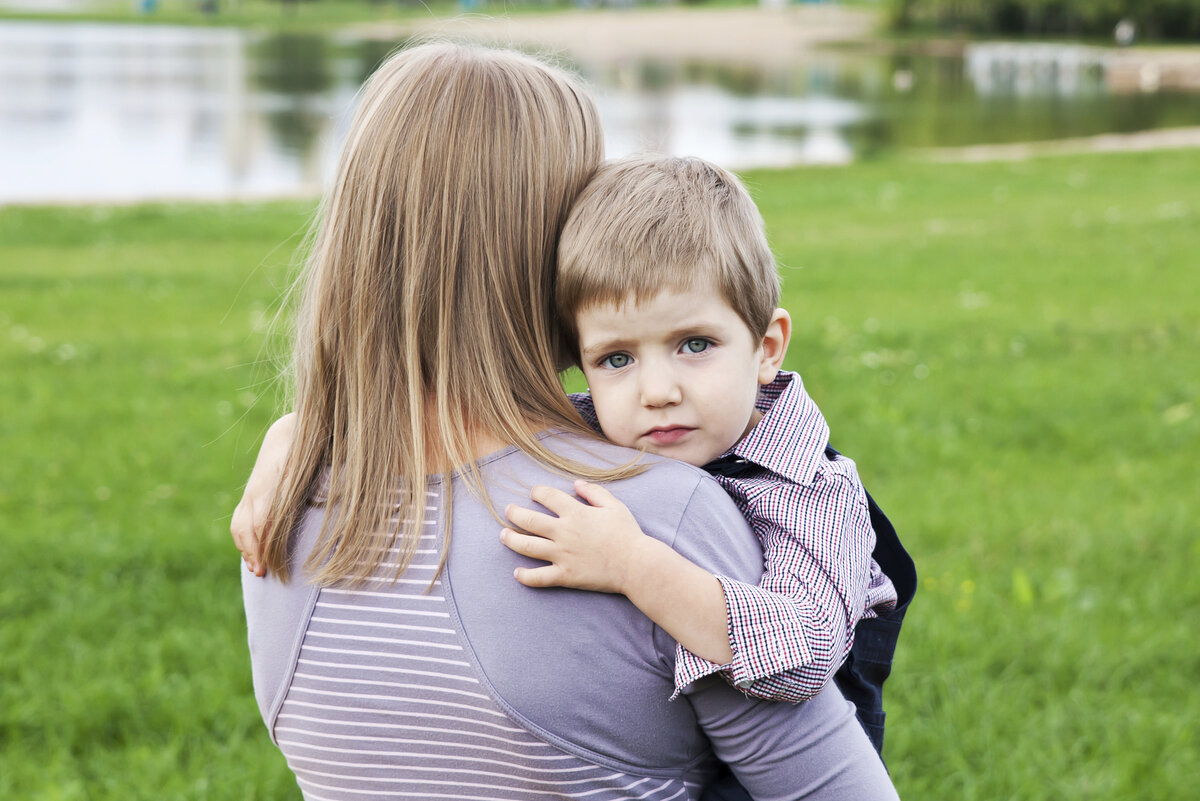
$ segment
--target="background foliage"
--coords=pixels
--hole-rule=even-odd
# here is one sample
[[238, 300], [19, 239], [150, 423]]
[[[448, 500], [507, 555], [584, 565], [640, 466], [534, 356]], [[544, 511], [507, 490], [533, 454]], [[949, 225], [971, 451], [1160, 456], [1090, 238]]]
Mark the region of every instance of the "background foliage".
[[1194, 41], [1200, 38], [1200, 0], [892, 0], [892, 25], [898, 29], [930, 28], [1003, 36], [1025, 35], [1042, 36], [1101, 37], [1111, 41], [1115, 25], [1122, 19], [1130, 19], [1136, 24], [1139, 37], [1153, 41]]

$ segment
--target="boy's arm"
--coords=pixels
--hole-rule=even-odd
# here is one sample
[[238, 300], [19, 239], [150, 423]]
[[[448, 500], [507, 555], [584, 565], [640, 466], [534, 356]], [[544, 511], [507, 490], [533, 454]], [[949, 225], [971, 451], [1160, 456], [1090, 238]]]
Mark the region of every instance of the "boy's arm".
[[546, 487], [534, 487], [530, 498], [554, 513], [554, 517], [510, 504], [505, 511], [509, 521], [529, 534], [506, 529], [501, 532], [502, 543], [519, 554], [551, 563], [544, 567], [516, 569], [515, 578], [530, 587], [565, 586], [579, 589], [623, 594], [649, 618], [691, 652], [716, 665], [726, 665], [732, 660], [726, 603], [720, 580], [662, 543], [644, 534], [627, 508], [602, 486], [577, 480], [575, 490], [589, 505], [582, 504], [564, 492]]
[[[688, 687], [681, 702], [691, 705], [718, 758], [729, 766], [745, 790], [728, 796], [771, 801], [850, 799], [857, 801], [896, 800], [896, 795], [879, 758], [839, 692], [832, 687], [803, 704], [772, 703], [743, 697], [717, 677], [709, 677]], [[685, 510], [672, 545], [683, 555], [717, 575], [734, 577], [753, 586], [762, 577], [762, 551], [737, 509], [724, 496], [723, 490], [702, 481]], [[678, 653], [678, 646], [663, 636], [656, 636], [657, 650], [663, 661]]]
[[[824, 471], [811, 486], [782, 483], [752, 505], [751, 522], [763, 546], [766, 569], [758, 587], [726, 578], [720, 579], [728, 605], [733, 662], [724, 672], [726, 678], [752, 697], [798, 702], [815, 696], [837, 672], [852, 644], [854, 629], [862, 615], [871, 573], [871, 555], [875, 539], [864, 494], [851, 463]], [[681, 654], [677, 666], [677, 682], [684, 683], [693, 670], [702, 676], [713, 668], [690, 654]]]
[[[563, 493], [540, 487], [533, 498], [557, 514], [557, 518], [509, 506], [508, 519], [537, 536], [504, 531], [501, 539], [516, 552], [553, 563], [547, 567], [517, 570], [517, 579], [530, 586], [562, 586], [623, 593], [678, 642], [675, 677], [677, 691], [715, 671], [752, 697], [797, 702], [813, 697], [826, 685], [845, 659], [864, 605], [874, 539], [863, 490], [852, 471], [827, 470], [809, 487], [784, 482], [756, 502], [752, 522], [764, 550], [765, 571], [759, 586], [725, 577], [715, 577], [656, 540], [645, 536], [625, 508], [608, 493], [601, 506], [585, 507]], [[596, 485], [576, 482], [581, 497]]]
[[269, 524], [267, 516], [279, 486], [281, 475], [294, 435], [296, 417], [294, 412], [285, 415], [271, 425], [267, 432], [242, 497], [233, 513], [231, 521], [231, 534], [249, 570], [259, 577], [264, 576], [266, 572], [260, 561], [260, 546]]

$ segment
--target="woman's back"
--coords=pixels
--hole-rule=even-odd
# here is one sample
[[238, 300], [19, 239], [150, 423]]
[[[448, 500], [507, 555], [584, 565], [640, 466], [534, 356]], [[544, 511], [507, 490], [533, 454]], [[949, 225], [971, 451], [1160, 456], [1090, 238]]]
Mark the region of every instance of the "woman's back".
[[427, 523], [415, 558], [399, 582], [391, 582], [391, 565], [384, 564], [361, 588], [325, 588], [317, 595], [285, 697], [275, 720], [274, 735], [307, 798], [385, 797], [534, 799], [540, 797], [602, 799], [636, 797], [650, 800], [694, 797], [697, 787], [684, 787], [678, 778], [631, 775], [583, 758], [520, 726], [496, 700], [455, 622], [455, 607], [441, 578], [425, 593], [439, 564], [441, 546], [442, 492], [430, 492]]
[[[818, 755], [798, 732], [807, 724], [802, 708], [749, 701], [717, 679], [700, 683], [686, 700], [671, 701], [674, 643], [621, 596], [524, 588], [511, 577], [520, 558], [500, 545], [496, 519], [459, 483], [454, 489], [453, 530], [446, 569], [429, 593], [424, 592], [437, 565], [442, 534], [442, 489], [432, 483], [425, 536], [412, 565], [394, 585], [387, 566], [360, 588], [308, 588], [299, 576], [290, 586], [248, 578], [245, 589], [256, 690], [264, 716], [309, 798], [392, 797], [502, 799], [550, 797], [694, 799], [717, 767], [709, 736], [725, 758], [737, 757], [759, 798], [789, 798], [816, 776], [833, 797], [868, 797], [861, 784], [842, 794], [837, 782], [861, 773], [850, 760], [876, 760], [840, 695], [823, 698], [811, 708], [825, 726]], [[750, 581], [761, 568], [761, 553], [734, 507], [715, 484], [687, 465], [663, 462], [616, 487], [648, 531], [706, 567]], [[483, 475], [496, 505], [524, 499], [533, 483], [570, 486], [521, 452], [511, 448], [483, 460]], [[627, 459], [628, 452], [564, 435], [543, 439], [558, 452], [576, 458]], [[309, 511], [297, 547], [299, 565], [320, 521], [320, 508]]]

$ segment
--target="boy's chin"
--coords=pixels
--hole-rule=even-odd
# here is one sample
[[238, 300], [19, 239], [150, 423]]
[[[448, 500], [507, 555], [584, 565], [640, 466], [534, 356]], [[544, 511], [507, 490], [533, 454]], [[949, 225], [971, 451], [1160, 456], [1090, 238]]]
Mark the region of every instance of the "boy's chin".
[[646, 452], [692, 465], [696, 467], [702, 467], [722, 455], [716, 454], [708, 457], [704, 454], [698, 454], [690, 452], [685, 448], [675, 448], [656, 446], [645, 447]]

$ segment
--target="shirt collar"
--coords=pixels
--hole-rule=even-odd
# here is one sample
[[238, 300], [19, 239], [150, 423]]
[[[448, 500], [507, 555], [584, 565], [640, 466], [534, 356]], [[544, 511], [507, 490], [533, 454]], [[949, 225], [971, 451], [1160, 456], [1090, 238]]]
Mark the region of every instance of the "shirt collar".
[[825, 449], [829, 439], [829, 428], [818, 407], [804, 389], [801, 377], [794, 372], [780, 371], [774, 380], [760, 389], [756, 406], [764, 415], [759, 422], [731, 451], [735, 456], [751, 462], [797, 484], [806, 485], [811, 484], [825, 459]]

